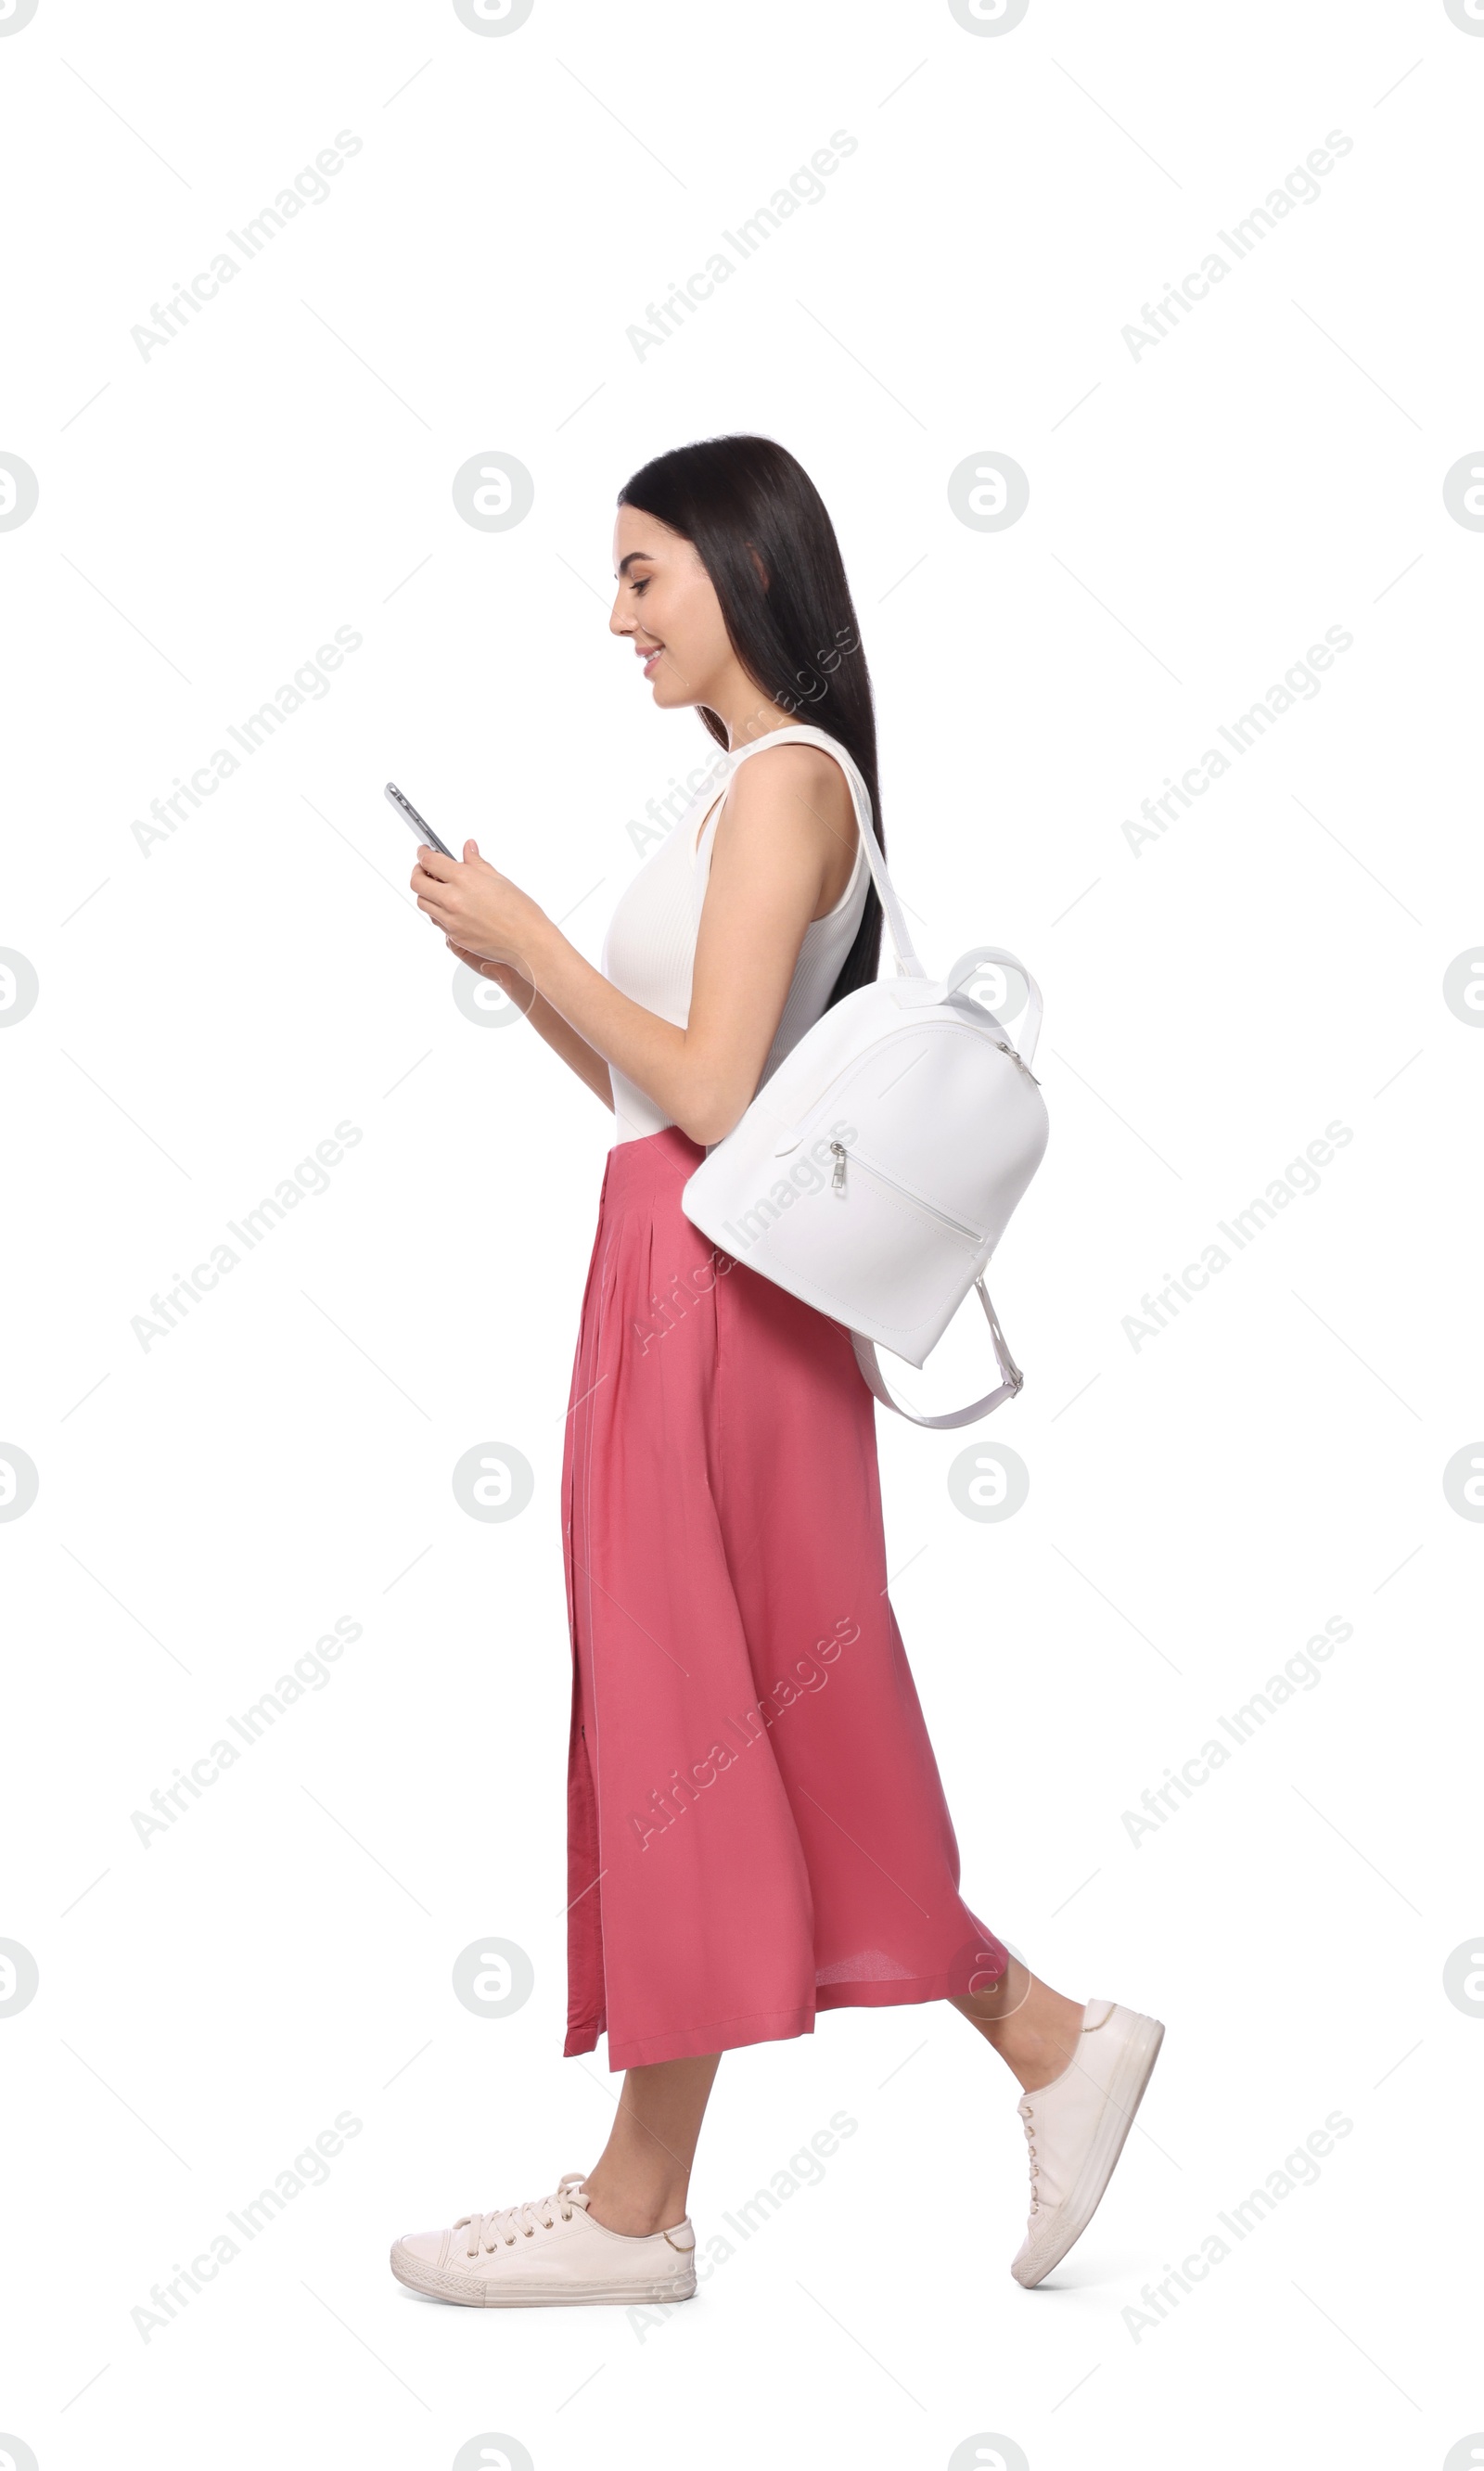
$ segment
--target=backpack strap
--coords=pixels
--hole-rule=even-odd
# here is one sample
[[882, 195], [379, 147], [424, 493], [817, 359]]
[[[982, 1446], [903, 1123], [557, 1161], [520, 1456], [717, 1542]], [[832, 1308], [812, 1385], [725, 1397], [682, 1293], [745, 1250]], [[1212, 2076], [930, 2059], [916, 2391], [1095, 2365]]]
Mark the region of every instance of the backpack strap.
[[[946, 993], [952, 998], [976, 977], [984, 963], [1012, 967], [1025, 978], [1027, 990], [1027, 1007], [1025, 1026], [1017, 1033], [1014, 1049], [1027, 1069], [1033, 1059], [1043, 1018], [1043, 1001], [1039, 986], [1016, 955], [1000, 947], [976, 947], [963, 953], [953, 966], [946, 983]], [[978, 1005], [981, 1011], [990, 1010], [988, 1006]]]
[[870, 1389], [883, 1403], [921, 1426], [938, 1429], [954, 1429], [979, 1420], [1021, 1390], [1025, 1377], [1012, 1359], [982, 1277], [974, 1282], [991, 1330], [996, 1355], [1002, 1377], [1000, 1387], [980, 1400], [953, 1412], [936, 1415], [919, 1415], [901, 1405], [891, 1395], [881, 1369], [874, 1343], [853, 1331], [852, 1342], [858, 1365]]
[[813, 725], [797, 724], [764, 735], [734, 754], [733, 767], [774, 745], [792, 742], [813, 744], [831, 756], [842, 766], [851, 794], [861, 842], [897, 959], [897, 975], [925, 979], [927, 975], [915, 950], [874, 828], [870, 796], [862, 775], [845, 746]]
[[[736, 753], [732, 767], [770, 746], [789, 742], [813, 744], [834, 757], [845, 773], [866, 859], [897, 959], [897, 975], [926, 981], [927, 975], [913, 946], [874, 827], [869, 790], [849, 751], [821, 729], [799, 723], [766, 734]], [[882, 1371], [874, 1343], [853, 1330], [852, 1345], [862, 1377], [878, 1400], [920, 1426], [949, 1430], [977, 1422], [1022, 1390], [1025, 1377], [1012, 1358], [982, 1279], [974, 1282], [989, 1326], [1002, 1381], [992, 1393], [955, 1411], [934, 1416], [919, 1416], [893, 1399]], [[963, 983], [984, 958], [1023, 967], [1000, 948], [976, 948], [955, 965], [954, 986]], [[1030, 981], [1033, 1011], [1028, 1036], [1022, 1041], [1028, 1055], [1033, 1049], [1040, 1018], [1040, 993]]]

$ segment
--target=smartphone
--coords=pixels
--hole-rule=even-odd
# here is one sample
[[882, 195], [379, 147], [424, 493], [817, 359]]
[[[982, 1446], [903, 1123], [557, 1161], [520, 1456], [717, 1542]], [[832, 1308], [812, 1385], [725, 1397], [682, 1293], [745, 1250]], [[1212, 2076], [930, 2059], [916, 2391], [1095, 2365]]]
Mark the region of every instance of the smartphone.
[[384, 794], [424, 845], [452, 859], [456, 854], [449, 850], [396, 786], [389, 782], [385, 785]]

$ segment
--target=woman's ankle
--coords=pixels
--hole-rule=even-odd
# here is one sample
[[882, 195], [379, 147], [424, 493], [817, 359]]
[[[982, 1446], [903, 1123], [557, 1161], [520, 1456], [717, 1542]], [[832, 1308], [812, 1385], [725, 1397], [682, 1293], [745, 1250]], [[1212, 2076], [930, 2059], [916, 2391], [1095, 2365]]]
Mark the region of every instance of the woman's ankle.
[[1044, 2031], [1032, 2028], [1011, 2037], [993, 2036], [998, 2051], [1026, 2094], [1039, 2091], [1065, 2073], [1073, 2061], [1083, 2011], [1076, 2011], [1076, 2023]]
[[1086, 2009], [1051, 1989], [1013, 1958], [1005, 1975], [986, 1991], [952, 2001], [994, 2047], [1027, 2093], [1040, 2090], [1068, 2069], [1074, 2058]]
[[677, 2225], [686, 2216], [686, 2189], [671, 2182], [661, 2185], [619, 2175], [599, 2165], [588, 2176], [583, 2185], [590, 2197], [589, 2215], [603, 2227], [624, 2236], [649, 2236]]

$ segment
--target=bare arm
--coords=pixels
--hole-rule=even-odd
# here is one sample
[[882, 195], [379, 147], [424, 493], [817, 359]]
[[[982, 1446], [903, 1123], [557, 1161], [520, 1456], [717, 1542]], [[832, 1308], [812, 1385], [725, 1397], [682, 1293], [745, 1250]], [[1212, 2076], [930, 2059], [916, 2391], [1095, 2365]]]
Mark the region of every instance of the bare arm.
[[[583, 958], [531, 900], [482, 859], [469, 842], [463, 863], [425, 852], [412, 880], [419, 904], [459, 949], [514, 968], [554, 1020], [534, 1024], [599, 1094], [609, 1098], [575, 1049], [584, 1047], [599, 1068], [611, 1064], [695, 1141], [710, 1145], [731, 1129], [750, 1101], [781, 1018], [802, 941], [826, 887], [839, 880], [844, 836], [838, 801], [850, 806], [839, 768], [817, 749], [789, 744], [751, 759], [733, 780], [717, 832], [695, 958], [689, 1024], [680, 1029], [624, 996]], [[570, 1051], [554, 1034], [558, 1019], [577, 1045]]]

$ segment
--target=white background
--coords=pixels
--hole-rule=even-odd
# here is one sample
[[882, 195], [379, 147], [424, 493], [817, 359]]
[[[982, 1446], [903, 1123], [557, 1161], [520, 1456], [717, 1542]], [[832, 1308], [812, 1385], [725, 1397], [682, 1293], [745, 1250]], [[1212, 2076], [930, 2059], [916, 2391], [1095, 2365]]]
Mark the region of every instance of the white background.
[[[8, 1599], [1, 1931], [37, 1962], [37, 1995], [0, 2026], [9, 2155], [0, 2428], [40, 2463], [445, 2465], [475, 2436], [514, 2437], [534, 2463], [994, 2463], [1008, 2436], [1036, 2471], [1158, 2462], [1437, 2465], [1484, 2420], [1476, 2317], [1478, 2019], [1444, 1995], [1444, 1964], [1484, 1921], [1475, 1862], [1479, 1526], [1445, 1499], [1444, 1465], [1480, 1438], [1476, 1030], [1443, 1000], [1448, 963], [1483, 943], [1475, 754], [1482, 537], [1448, 513], [1443, 476], [1482, 445], [1477, 272], [1484, 44], [1436, 0], [1124, 10], [1050, 0], [986, 38], [930, 1], [714, 9], [542, 0], [517, 32], [482, 37], [444, 0], [132, 10], [45, 0], [0, 47], [9, 372], [0, 443], [38, 476], [36, 511], [0, 538], [9, 766], [4, 943], [38, 974], [35, 1009], [6, 1026], [9, 1267], [0, 1438], [39, 1471], [35, 1505], [0, 1530]], [[779, 436], [816, 478], [839, 530], [877, 689], [887, 848], [929, 968], [983, 940], [1021, 952], [1045, 987], [1049, 1153], [997, 1258], [994, 1289], [1026, 1391], [967, 1438], [880, 1421], [893, 1595], [940, 1755], [970, 1901], [1054, 1984], [1164, 2016], [1166, 2049], [1105, 2208], [1051, 2287], [1016, 2288], [1025, 2163], [1011, 2078], [947, 2008], [850, 2012], [723, 2063], [692, 2192], [703, 2244], [837, 2111], [858, 2124], [825, 2170], [659, 2325], [599, 2310], [489, 2317], [415, 2300], [387, 2271], [395, 2233], [538, 2193], [597, 2156], [616, 2091], [602, 2054], [563, 2064], [567, 1641], [556, 1491], [572, 1354], [610, 1118], [522, 1025], [477, 1027], [454, 1004], [449, 956], [406, 892], [412, 845], [379, 793], [395, 777], [450, 840], [471, 830], [591, 956], [640, 855], [629, 826], [711, 747], [692, 717], [659, 715], [606, 629], [614, 493], [652, 453], [729, 430]], [[329, 688], [148, 855], [130, 828], [342, 625], [364, 638]], [[342, 1615], [364, 1636], [278, 1726], [146, 1848], [130, 1820]], [[1136, 855], [1121, 826], [1335, 625], [1354, 645], [1204, 799]], [[1136, 1847], [1122, 1817], [1334, 1615], [1354, 1636], [1232, 1761]], [[343, 1120], [360, 1144], [174, 1331], [143, 1348], [130, 1323]], [[144, 358], [130, 333], [344, 129], [362, 151], [175, 339]], [[625, 332], [841, 129], [858, 148], [682, 329], [640, 358]], [[316, 2185], [145, 2340], [131, 2314], [343, 2111], [362, 2127]], [[1354, 1139], [1176, 1320], [1136, 1348], [1122, 1323], [1335, 1120]], [[1336, 129], [1353, 148], [1159, 345], [1133, 356], [1120, 332]], [[1354, 2124], [1321, 2168], [1175, 2306], [1124, 2316], [1333, 2111]], [[499, 534], [459, 520], [451, 478], [477, 454], [517, 456], [535, 480], [531, 513]], [[501, 2020], [455, 2001], [453, 1961], [483, 1934], [530, 1952], [534, 1994]], [[1004, 1523], [963, 1517], [946, 1480], [966, 1442], [1021, 1454], [1030, 1496]], [[1025, 467], [1029, 509], [1001, 533], [955, 519], [947, 476], [987, 450]], [[450, 1471], [476, 1444], [519, 1449], [535, 1494], [507, 1524], [464, 1515]], [[945, 1403], [985, 1366], [967, 1313], [911, 1390]]]

